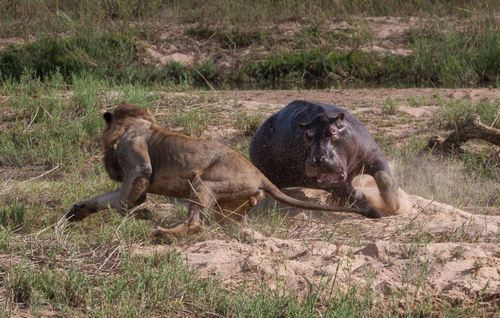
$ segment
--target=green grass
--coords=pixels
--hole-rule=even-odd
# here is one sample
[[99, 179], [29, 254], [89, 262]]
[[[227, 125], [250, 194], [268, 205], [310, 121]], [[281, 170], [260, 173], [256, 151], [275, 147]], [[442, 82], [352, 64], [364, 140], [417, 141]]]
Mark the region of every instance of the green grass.
[[23, 223], [26, 211], [25, 213], [25, 209], [23, 206], [11, 205], [13, 206], [8, 206], [0, 209], [0, 225], [4, 226], [13, 227], [17, 226]]
[[130, 80], [131, 71], [134, 67], [133, 61], [137, 54], [131, 34], [123, 33], [109, 33], [103, 34], [89, 30], [81, 31], [78, 35], [62, 38], [52, 37], [43, 37], [32, 43], [22, 46], [11, 46], [0, 53], [0, 80], [12, 79], [19, 80], [26, 71], [32, 71], [34, 76], [43, 79], [58, 73], [68, 80], [73, 76], [84, 72], [91, 72], [100, 77], [104, 77]]
[[183, 128], [183, 132], [186, 134], [199, 137], [208, 127], [212, 120], [211, 115], [207, 110], [203, 109], [193, 109], [186, 112], [179, 111], [175, 113], [172, 117], [172, 124], [175, 126], [179, 126]]
[[73, 36], [63, 37], [46, 36], [26, 45], [12, 45], [0, 51], [0, 81], [20, 81], [22, 77], [28, 74], [33, 78], [44, 80], [60, 74], [66, 83], [72, 84], [72, 77], [90, 73], [94, 77], [102, 80], [133, 84], [141, 83], [148, 84], [185, 84], [209, 87], [211, 82], [216, 82], [219, 75], [217, 66], [209, 60], [201, 62], [191, 67], [184, 66], [176, 62], [172, 62], [158, 68], [153, 65], [145, 65], [141, 57], [144, 53], [141, 45], [131, 30], [123, 32], [104, 32], [92, 30], [78, 30]]
[[215, 30], [208, 27], [200, 26], [194, 27], [188, 27], [185, 32], [188, 35], [197, 39], [206, 40], [214, 38], [219, 41], [222, 48], [228, 48], [230, 49], [246, 47], [252, 44], [259, 43], [263, 40], [264, 34], [262, 31], [258, 31], [248, 30], [244, 31], [235, 29], [236, 30]]
[[500, 100], [484, 100], [477, 102], [473, 102], [468, 99], [463, 99], [457, 100], [451, 99], [453, 100], [443, 100], [440, 102], [438, 111], [434, 113], [433, 122], [437, 127], [448, 129], [459, 129], [471, 122], [475, 115], [479, 115], [481, 122], [488, 126], [492, 125], [496, 128], [500, 128], [500, 119], [496, 118], [499, 116], [500, 108]]
[[390, 97], [386, 98], [382, 106], [382, 114], [387, 115], [392, 115], [396, 114], [397, 108], [398, 110], [397, 102], [396, 100]]
[[14, 86], [12, 82], [4, 83], [3, 90], [11, 94], [10, 99], [2, 107], [13, 110], [7, 117], [3, 116], [2, 121], [6, 123], [9, 128], [7, 132], [1, 135], [0, 160], [1, 165], [23, 165], [27, 164], [56, 166], [66, 162], [76, 162], [81, 160], [79, 152], [83, 149], [91, 153], [95, 153], [97, 146], [97, 135], [102, 122], [98, 111], [101, 105], [97, 98], [97, 88], [98, 82], [75, 78], [74, 94], [69, 103], [59, 95], [64, 84], [61, 74], [56, 74], [49, 83], [24, 77], [20, 80], [20, 84]]
[[321, 86], [337, 83], [360, 83], [365, 85], [374, 84], [385, 86], [455, 86], [498, 85], [500, 78], [500, 65], [497, 58], [500, 54], [500, 30], [491, 20], [479, 28], [461, 31], [442, 31], [434, 30], [430, 38], [426, 38], [427, 34], [413, 39], [411, 46], [414, 52], [407, 56], [387, 55], [360, 50], [355, 44], [351, 50], [332, 49], [327, 47], [318, 47], [297, 52], [287, 52], [268, 56], [256, 61], [249, 59], [240, 71], [243, 80], [259, 83], [293, 82], [307, 86]]
[[[497, 58], [500, 54], [500, 30], [491, 13], [483, 12], [479, 17], [466, 20], [463, 28], [456, 28], [451, 22], [441, 21], [428, 25], [421, 22], [408, 31], [405, 45], [411, 50], [409, 55], [396, 55], [367, 51], [363, 47], [372, 44], [373, 34], [361, 21], [353, 20], [351, 29], [345, 30], [330, 30], [327, 23], [302, 22], [295, 33], [279, 38], [272, 34], [272, 30], [250, 29], [240, 21], [233, 26], [202, 23], [185, 27], [185, 36], [207, 41], [214, 39], [221, 55], [205, 57], [188, 66], [174, 61], [160, 67], [147, 62], [147, 48], [150, 44], [167, 45], [176, 39], [160, 40], [150, 24], [141, 20], [137, 27], [111, 23], [94, 28], [73, 20], [68, 24], [65, 34], [46, 32], [24, 45], [12, 45], [0, 51], [0, 80], [18, 80], [28, 72], [34, 77], [44, 79], [59, 73], [69, 85], [73, 76], [85, 73], [102, 80], [138, 84], [180, 84], [205, 88], [249, 86], [267, 87], [278, 86], [287, 83], [302, 87], [325, 87], [337, 85], [426, 86], [497, 86], [500, 81], [500, 64]], [[218, 59], [225, 55], [231, 56], [229, 65], [219, 64]], [[256, 48], [259, 53], [240, 54], [245, 47]], [[260, 44], [265, 47], [263, 53]]]
[[242, 131], [246, 136], [253, 136], [253, 135], [260, 126], [264, 120], [260, 114], [253, 114], [245, 112], [241, 112], [237, 114], [235, 123], [235, 127]]
[[416, 81], [426, 80], [437, 85], [473, 85], [480, 83], [498, 84], [500, 79], [500, 63], [496, 57], [500, 54], [500, 29], [491, 17], [484, 17], [458, 31], [442, 31], [443, 25], [439, 25], [423, 28], [420, 34], [410, 36], [410, 42], [414, 51], [412, 65]]
[[160, 0], [146, 1], [142, 0], [108, 1], [93, 0], [82, 2], [73, 2], [54, 0], [31, 2], [21, 2], [13, 0], [5, 0], [0, 3], [0, 36], [8, 37], [49, 32], [60, 33], [79, 26], [91, 25], [101, 27], [123, 27], [130, 21], [138, 21], [155, 22], [169, 20], [192, 23], [197, 22], [205, 26], [219, 25], [228, 26], [243, 26], [247, 28], [283, 21], [296, 21], [305, 20], [306, 22], [320, 24], [333, 18], [346, 18], [354, 15], [367, 16], [433, 16], [451, 15], [462, 17], [468, 17], [494, 10], [497, 5], [496, 0], [472, 1], [468, 0], [454, 1], [441, 1], [425, 0], [415, 1], [393, 0], [351, 0], [316, 2], [304, 2], [299, 0], [277, 1], [258, 1], [240, 0], [228, 2], [224, 0], [211, 1], [206, 3], [195, 0], [182, 1], [172, 0]]
[[326, 290], [313, 291], [301, 301], [292, 293], [282, 290], [272, 291], [264, 286], [252, 293], [247, 293], [240, 289], [231, 294], [215, 279], [199, 279], [196, 274], [185, 267], [178, 255], [172, 254], [161, 257], [137, 258], [125, 256], [116, 275], [109, 277], [91, 274], [87, 269], [71, 266], [67, 268], [39, 268], [28, 263], [15, 265], [5, 270], [7, 288], [16, 302], [30, 305], [35, 313], [47, 303], [62, 314], [69, 315], [79, 313], [86, 317], [96, 316], [140, 317], [147, 315], [178, 315], [189, 313], [196, 315], [206, 315], [211, 313], [228, 317], [315, 317], [320, 306], [324, 308], [324, 314], [339, 317], [360, 317], [370, 309], [370, 298], [357, 297], [355, 286], [346, 293], [335, 293], [335, 297], [328, 300], [321, 300], [322, 293], [327, 294]]
[[[357, 15], [374, 16], [412, 16], [416, 15], [431, 16], [439, 14], [462, 16], [470, 16], [477, 12], [483, 12], [494, 9], [496, 4], [494, 0], [490, 0], [478, 2], [470, 1], [440, 1], [424, 0], [420, 1], [388, 0], [359, 0], [351, 1], [347, 0], [316, 2], [304, 2], [299, 0], [261, 1], [238, 0], [229, 2], [220, 0], [203, 3], [195, 0], [176, 2], [176, 6], [167, 6], [176, 17], [191, 23], [197, 22], [203, 25], [218, 25], [231, 26], [238, 25], [253, 27], [274, 22], [292, 21], [292, 22], [304, 20], [309, 23], [319, 24], [333, 18], [344, 18]], [[243, 11], [246, 15], [240, 15]]]
[[[93, 75], [85, 74], [71, 77], [71, 94], [66, 94], [68, 87], [62, 75], [57, 72], [47, 80], [32, 79], [31, 73], [26, 73], [17, 81], [10, 80], [3, 82], [0, 88], [0, 93], [8, 95], [9, 99], [1, 103], [0, 106], [4, 111], [0, 118], [7, 130], [0, 135], [0, 164], [7, 166], [20, 166], [29, 165], [55, 167], [77, 165], [84, 162], [97, 153], [99, 146], [98, 136], [103, 124], [101, 113], [103, 108], [113, 106], [120, 102], [125, 101], [137, 104], [144, 107], [150, 106], [158, 98], [151, 90], [135, 84], [119, 85], [96, 79]], [[108, 94], [106, 88], [113, 92]]]

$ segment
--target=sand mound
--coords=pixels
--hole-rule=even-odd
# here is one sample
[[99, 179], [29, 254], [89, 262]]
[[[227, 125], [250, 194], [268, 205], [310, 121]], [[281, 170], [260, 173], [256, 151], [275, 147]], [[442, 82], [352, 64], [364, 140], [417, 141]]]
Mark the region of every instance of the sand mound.
[[[292, 231], [286, 238], [267, 237], [248, 227], [242, 228], [239, 234], [235, 236], [192, 243], [180, 243], [175, 246], [163, 245], [132, 248], [132, 254], [147, 255], [177, 251], [183, 256], [188, 266], [197, 269], [203, 277], [218, 276], [229, 288], [243, 283], [263, 283], [272, 287], [282, 285], [302, 293], [307, 292], [310, 283], [323, 283], [344, 290], [351, 286], [370, 288], [382, 298], [395, 297], [401, 301], [428, 296], [450, 301], [473, 301], [480, 297], [484, 300], [491, 300], [500, 298], [500, 273], [499, 216], [474, 215], [447, 205], [403, 193], [408, 210], [403, 214], [372, 221], [352, 214], [307, 212], [283, 208], [284, 213], [289, 213]], [[316, 190], [304, 189], [300, 190], [294, 189], [294, 196], [301, 194], [306, 198], [324, 199], [324, 194]], [[370, 188], [369, 183], [360, 182], [357, 186]], [[264, 205], [274, 204], [269, 200]]]

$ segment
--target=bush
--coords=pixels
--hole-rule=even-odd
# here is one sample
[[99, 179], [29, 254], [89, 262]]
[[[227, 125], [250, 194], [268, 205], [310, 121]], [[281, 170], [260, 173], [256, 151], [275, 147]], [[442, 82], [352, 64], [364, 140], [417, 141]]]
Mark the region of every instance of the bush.
[[26, 71], [31, 71], [34, 76], [42, 80], [50, 77], [56, 73], [61, 74], [66, 80], [70, 80], [73, 75], [78, 75], [84, 71], [96, 74], [97, 76], [124, 79], [126, 72], [126, 67], [134, 63], [136, 53], [133, 39], [130, 35], [110, 33], [102, 34], [90, 32], [67, 38], [44, 38], [23, 46], [11, 46], [0, 53], [0, 79], [4, 80], [9, 79], [19, 80]]
[[500, 101], [494, 101], [486, 100], [475, 103], [467, 99], [462, 99], [460, 100], [452, 100], [441, 102], [439, 110], [434, 114], [433, 123], [446, 129], [459, 129], [471, 121], [476, 114], [479, 115], [482, 122], [487, 125], [491, 125], [494, 123], [494, 128], [500, 128], [500, 120], [495, 120], [500, 108]]

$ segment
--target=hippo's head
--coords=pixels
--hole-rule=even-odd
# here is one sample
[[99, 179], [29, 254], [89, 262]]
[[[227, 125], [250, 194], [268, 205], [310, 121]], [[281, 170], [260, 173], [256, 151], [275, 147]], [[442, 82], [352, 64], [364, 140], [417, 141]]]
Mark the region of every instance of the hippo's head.
[[308, 123], [300, 123], [299, 126], [304, 132], [304, 138], [306, 147], [309, 152], [305, 167], [305, 172], [307, 176], [317, 178], [318, 183], [323, 186], [329, 186], [346, 180], [348, 175], [347, 166], [347, 143], [345, 139], [347, 132], [347, 127], [345, 126], [344, 119], [345, 114], [341, 112], [337, 116], [330, 117], [325, 114], [318, 115]]

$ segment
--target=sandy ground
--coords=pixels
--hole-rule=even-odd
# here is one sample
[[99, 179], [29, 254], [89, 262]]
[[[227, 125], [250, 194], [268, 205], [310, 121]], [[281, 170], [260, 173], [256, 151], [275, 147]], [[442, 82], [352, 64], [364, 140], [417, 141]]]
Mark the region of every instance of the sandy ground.
[[[286, 238], [266, 236], [249, 227], [244, 227], [237, 237], [225, 237], [178, 245], [136, 246], [131, 251], [138, 255], [147, 255], [177, 251], [183, 256], [188, 266], [197, 269], [203, 277], [219, 277], [230, 289], [244, 283], [264, 284], [275, 288], [287, 288], [306, 294], [310, 283], [323, 284], [328, 288], [345, 290], [349, 287], [370, 288], [383, 299], [391, 299], [395, 297], [402, 302], [432, 297], [453, 302], [460, 301], [473, 302], [479, 298], [483, 301], [494, 301], [500, 298], [500, 253], [499, 236], [500, 216], [473, 215], [448, 205], [409, 195], [406, 214], [375, 220], [369, 220], [353, 215], [318, 213], [309, 213], [279, 206], [282, 212], [290, 215], [290, 231]], [[295, 189], [296, 195], [320, 200], [323, 196], [318, 191]], [[262, 205], [272, 204], [270, 199]], [[255, 213], [264, 207], [257, 207]]]
[[[262, 284], [276, 288], [287, 288], [301, 294], [307, 293], [311, 285], [343, 290], [355, 286], [360, 290], [371, 289], [382, 301], [413, 302], [430, 298], [450, 302], [484, 302], [491, 306], [498, 306], [500, 297], [500, 213], [481, 214], [480, 208], [471, 214], [448, 205], [401, 192], [406, 204], [401, 215], [372, 220], [349, 214], [333, 213], [321, 213], [291, 209], [278, 205], [282, 213], [289, 213], [286, 223], [276, 235], [264, 233], [254, 221], [253, 217], [265, 216], [268, 207], [277, 205], [272, 199], [267, 199], [252, 212], [247, 224], [242, 225], [237, 234], [220, 231], [216, 234], [180, 241], [173, 244], [121, 247], [140, 257], [157, 253], [179, 252], [186, 261], [186, 265], [198, 271], [202, 277], [217, 277], [231, 290], [243, 284], [256, 287]], [[222, 114], [218, 122], [223, 124], [225, 116], [233, 116], [237, 111], [268, 116], [294, 99], [305, 99], [342, 105], [357, 115], [374, 134], [381, 134], [403, 139], [417, 133], [429, 133], [429, 121], [440, 100], [466, 98], [475, 101], [500, 98], [500, 90], [480, 88], [476, 89], [362, 89], [307, 91], [234, 91], [177, 93], [166, 92], [153, 110], [161, 123], [167, 118], [168, 109], [178, 104], [187, 109], [201, 108]], [[231, 142], [241, 134], [236, 126], [218, 124], [209, 126], [200, 136], [226, 143]], [[0, 169], [0, 180], [4, 185], [41, 176], [44, 170], [28, 167], [21, 172], [6, 168]], [[294, 189], [290, 192], [296, 197], [324, 202], [327, 196], [319, 190]], [[381, 108], [387, 98], [395, 99], [399, 111], [394, 115], [382, 115]], [[356, 185], [374, 201], [379, 200], [377, 190], [368, 182]], [[157, 203], [149, 202], [154, 210], [168, 213], [171, 207]], [[56, 172], [40, 177], [45, 179], [55, 177]]]

